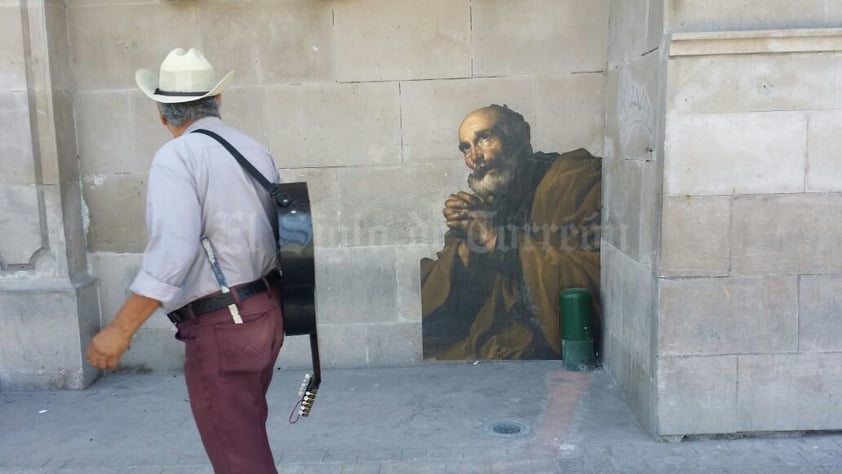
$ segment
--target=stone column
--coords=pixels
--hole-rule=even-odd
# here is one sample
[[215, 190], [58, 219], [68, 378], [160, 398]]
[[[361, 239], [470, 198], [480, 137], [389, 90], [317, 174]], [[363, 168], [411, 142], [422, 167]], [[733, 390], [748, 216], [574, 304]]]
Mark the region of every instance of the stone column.
[[72, 92], [64, 2], [48, 0], [0, 1], [0, 64], [4, 65], [0, 79], [0, 158], [4, 164], [0, 177], [0, 388], [83, 388], [91, 383], [98, 373], [85, 362], [84, 350], [100, 321], [97, 281], [88, 274], [84, 225], [84, 206], [81, 198], [72, 103]]
[[774, 30], [683, 32], [671, 34], [667, 75], [664, 181], [658, 311], [658, 434], [662, 436], [696, 434], [840, 429], [842, 422], [842, 327], [839, 322], [842, 281], [842, 254], [838, 237], [842, 231], [842, 166], [839, 159], [842, 113], [839, 76], [842, 62], [842, 28], [789, 28]]

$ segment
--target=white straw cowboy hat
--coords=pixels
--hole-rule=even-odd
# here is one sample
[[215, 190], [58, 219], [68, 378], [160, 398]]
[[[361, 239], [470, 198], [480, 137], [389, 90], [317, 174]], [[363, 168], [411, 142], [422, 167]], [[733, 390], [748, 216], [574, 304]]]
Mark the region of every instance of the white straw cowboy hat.
[[138, 87], [152, 100], [162, 103], [179, 103], [193, 101], [206, 97], [217, 95], [221, 93], [233, 76], [234, 70], [227, 73], [222, 79], [217, 82], [214, 68], [201, 52], [192, 48], [186, 52], [181, 48], [176, 48], [169, 53], [160, 66], [160, 75], [148, 69], [140, 69], [136, 71], [135, 77]]

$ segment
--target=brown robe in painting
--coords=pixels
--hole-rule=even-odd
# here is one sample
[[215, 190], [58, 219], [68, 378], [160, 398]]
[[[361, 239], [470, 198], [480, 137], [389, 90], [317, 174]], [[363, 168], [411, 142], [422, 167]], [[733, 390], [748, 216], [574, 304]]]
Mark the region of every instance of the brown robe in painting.
[[494, 223], [501, 232], [495, 251], [473, 256], [466, 267], [457, 256], [459, 233], [449, 232], [445, 235], [445, 245], [435, 259], [422, 259], [421, 266], [424, 358], [455, 360], [482, 359], [548, 359], [561, 357], [561, 333], [558, 306], [559, 291], [566, 288], [587, 288], [594, 297], [595, 315], [594, 327], [598, 328], [600, 265], [601, 160], [580, 149], [563, 155], [536, 153], [520, 164], [511, 192], [495, 205], [499, 219]]

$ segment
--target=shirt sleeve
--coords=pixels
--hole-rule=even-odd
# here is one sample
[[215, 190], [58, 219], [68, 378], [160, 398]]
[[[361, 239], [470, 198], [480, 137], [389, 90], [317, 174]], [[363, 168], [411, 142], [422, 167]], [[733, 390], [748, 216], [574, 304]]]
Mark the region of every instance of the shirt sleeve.
[[177, 298], [184, 284], [192, 263], [200, 249], [199, 243], [201, 230], [201, 206], [198, 200], [194, 182], [185, 171], [154, 164], [150, 170], [147, 192], [146, 220], [148, 237], [148, 243], [144, 255], [142, 266], [131, 287], [131, 292], [160, 301], [166, 307]]

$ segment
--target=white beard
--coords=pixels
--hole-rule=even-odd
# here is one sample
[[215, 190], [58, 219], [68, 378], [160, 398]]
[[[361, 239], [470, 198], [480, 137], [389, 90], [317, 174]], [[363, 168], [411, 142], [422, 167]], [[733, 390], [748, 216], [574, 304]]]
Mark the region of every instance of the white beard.
[[479, 196], [488, 202], [493, 202], [495, 197], [503, 192], [505, 192], [512, 181], [514, 177], [514, 169], [507, 167], [488, 170], [481, 179], [476, 178], [475, 173], [469, 174], [467, 182], [469, 187]]

